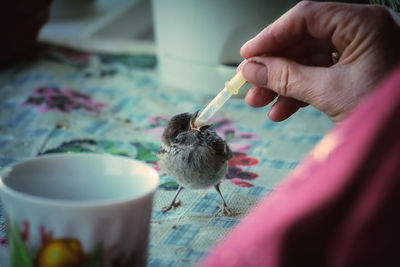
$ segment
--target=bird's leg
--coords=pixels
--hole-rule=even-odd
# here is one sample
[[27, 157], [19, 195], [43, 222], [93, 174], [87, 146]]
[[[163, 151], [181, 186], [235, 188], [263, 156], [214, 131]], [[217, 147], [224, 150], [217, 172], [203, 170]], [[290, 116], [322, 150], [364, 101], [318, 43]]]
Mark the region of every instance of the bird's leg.
[[216, 190], [222, 199], [223, 203], [223, 207], [222, 205], [221, 209], [223, 212], [223, 214], [226, 214], [228, 216], [232, 216], [233, 214], [233, 213], [228, 207], [221, 192], [219, 186], [220, 186], [219, 182], [218, 184], [214, 186]]
[[176, 202], [176, 200], [181, 191], [184, 189], [182, 186], [179, 186], [179, 187], [170, 205], [162, 208], [162, 213], [164, 213], [172, 209], [174, 209], [181, 205], [181, 201]]

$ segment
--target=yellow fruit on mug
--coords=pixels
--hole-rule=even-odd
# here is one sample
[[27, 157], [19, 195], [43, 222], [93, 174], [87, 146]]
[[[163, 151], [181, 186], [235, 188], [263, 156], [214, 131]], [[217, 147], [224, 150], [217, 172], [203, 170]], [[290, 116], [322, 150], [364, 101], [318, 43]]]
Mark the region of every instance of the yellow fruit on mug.
[[58, 239], [51, 240], [47, 242], [42, 246], [37, 255], [36, 264], [37, 267], [78, 267], [83, 263], [84, 259], [84, 255], [82, 247], [79, 241], [80, 240], [68, 238]]

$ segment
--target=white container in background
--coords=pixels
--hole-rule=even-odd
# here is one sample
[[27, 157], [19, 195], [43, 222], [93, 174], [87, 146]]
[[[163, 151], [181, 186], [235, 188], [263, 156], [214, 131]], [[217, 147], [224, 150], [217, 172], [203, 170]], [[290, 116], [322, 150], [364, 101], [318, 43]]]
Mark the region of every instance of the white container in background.
[[[159, 61], [159, 68], [162, 81], [164, 85], [191, 92], [214, 95], [224, 87], [224, 82], [229, 80], [234, 76], [237, 65], [243, 60], [240, 55], [240, 47], [248, 40], [253, 37], [264, 28], [293, 6], [296, 1], [289, 0], [173, 0], [152, 0], [155, 35]], [[242, 96], [245, 89], [239, 92]]]

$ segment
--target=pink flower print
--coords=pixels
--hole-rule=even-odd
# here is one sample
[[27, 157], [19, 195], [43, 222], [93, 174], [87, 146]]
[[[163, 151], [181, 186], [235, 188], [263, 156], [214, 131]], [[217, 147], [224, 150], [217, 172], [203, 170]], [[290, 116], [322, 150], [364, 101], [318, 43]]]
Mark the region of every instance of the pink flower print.
[[164, 127], [155, 127], [157, 128], [152, 128], [145, 131], [146, 134], [154, 135], [158, 138], [157, 139], [161, 140], [163, 131], [164, 131]]
[[148, 164], [152, 166], [155, 170], [159, 172], [160, 170], [161, 172], [161, 168], [158, 166], [158, 162], [156, 161], [152, 162], [148, 162]]
[[241, 152], [233, 152], [233, 157], [228, 162], [228, 171], [226, 175], [225, 174], [225, 179], [229, 180], [232, 183], [238, 186], [243, 187], [252, 187], [253, 185], [243, 180], [252, 180], [256, 179], [259, 175], [257, 173], [246, 171], [237, 166], [250, 166], [258, 164], [258, 159], [250, 157], [245, 153]]
[[229, 145], [232, 150], [233, 151], [244, 152], [248, 151], [251, 147], [252, 146], [248, 144], [238, 143], [229, 143]]
[[229, 180], [233, 179], [248, 180], [252, 180], [256, 179], [259, 175], [257, 173], [251, 172], [243, 171], [243, 169], [235, 166], [229, 166], [228, 171], [225, 177], [225, 178]]
[[240, 152], [233, 152], [233, 157], [228, 162], [229, 166], [250, 166], [258, 164], [258, 160], [254, 158], [250, 157], [247, 156], [246, 153]]
[[94, 102], [91, 98], [91, 96], [72, 89], [66, 89], [62, 90], [58, 88], [39, 87], [34, 90], [32, 94], [24, 103], [24, 105], [30, 105], [37, 106], [40, 112], [42, 112], [51, 110], [56, 111], [63, 113], [68, 113], [75, 110], [82, 109], [89, 113], [100, 113], [105, 106], [106, 108], [106, 104], [101, 102]]
[[253, 187], [253, 185], [252, 184], [242, 180], [238, 178], [231, 178], [233, 179], [228, 180], [232, 183], [240, 187]]
[[244, 132], [246, 133], [240, 133], [239, 132], [238, 137], [242, 139], [251, 140], [251, 141], [260, 139], [260, 136], [254, 133], [248, 132]]
[[148, 116], [147, 121], [150, 125], [150, 129], [146, 130], [145, 133], [147, 134], [154, 135], [158, 138], [157, 139], [161, 140], [162, 134], [168, 122], [168, 117], [164, 116], [152, 116], [154, 117], [149, 117]]
[[169, 118], [165, 116], [152, 116], [154, 117], [149, 117], [147, 118], [147, 122], [153, 127], [162, 126], [163, 128], [167, 125]]

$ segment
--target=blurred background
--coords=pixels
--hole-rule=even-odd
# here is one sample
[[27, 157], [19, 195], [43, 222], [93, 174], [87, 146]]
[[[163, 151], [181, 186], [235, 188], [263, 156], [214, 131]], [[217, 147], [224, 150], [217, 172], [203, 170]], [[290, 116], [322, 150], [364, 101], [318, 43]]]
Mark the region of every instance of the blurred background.
[[[115, 53], [149, 53], [157, 55], [158, 68], [163, 85], [186, 91], [196, 91], [213, 94], [228, 80], [235, 74], [237, 65], [242, 61], [239, 51], [242, 44], [251, 38], [286, 11], [296, 4], [295, 0], [222, 0], [216, 1], [208, 0], [59, 0], [52, 0], [49, 20], [41, 30], [38, 37], [39, 41], [65, 46], [77, 49], [110, 54]], [[241, 89], [242, 96], [246, 91]]]
[[38, 37], [39, 41], [48, 42], [83, 49], [97, 49], [103, 52], [113, 53], [134, 52], [138, 50], [154, 52], [154, 38], [151, 5], [151, 0], [53, 0], [51, 5], [49, 20], [41, 30]]
[[[162, 85], [188, 92], [195, 91], [213, 95], [226, 81], [231, 79], [235, 73], [237, 65], [241, 62], [240, 47], [264, 28], [296, 4], [298, 0], [172, 0], [41, 0], [34, 1], [26, 0], [8, 1], [0, 13], [0, 27], [5, 41], [0, 43], [0, 51], [8, 51], [2, 55], [0, 64], [12, 61], [29, 53], [36, 37], [38, 41], [75, 49], [97, 53], [116, 54], [151, 54], [157, 56], [157, 65]], [[367, 0], [351, 0], [347, 2], [367, 3]], [[372, 0], [385, 4], [387, 0]], [[239, 92], [244, 95], [246, 89]]]
[[[297, 0], [199, 0], [52, 0], [49, 20], [41, 30], [38, 37], [39, 41], [65, 46], [81, 50], [112, 54], [148, 53], [157, 55], [158, 68], [163, 85], [186, 91], [196, 91], [212, 94], [234, 75], [238, 64], [242, 61], [239, 51], [244, 42], [251, 38], [297, 3]], [[353, 0], [352, 2], [368, 2], [364, 0]], [[246, 93], [246, 88], [240, 92], [242, 96]]]

